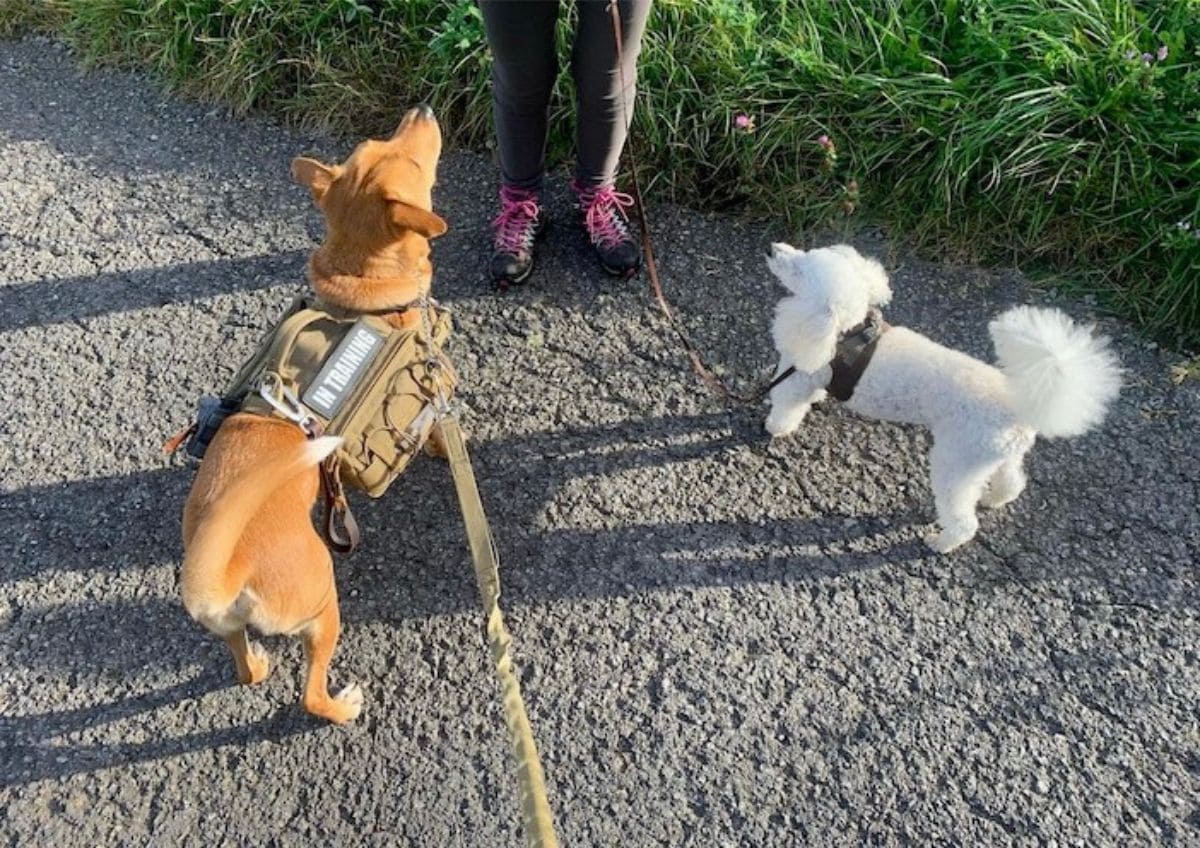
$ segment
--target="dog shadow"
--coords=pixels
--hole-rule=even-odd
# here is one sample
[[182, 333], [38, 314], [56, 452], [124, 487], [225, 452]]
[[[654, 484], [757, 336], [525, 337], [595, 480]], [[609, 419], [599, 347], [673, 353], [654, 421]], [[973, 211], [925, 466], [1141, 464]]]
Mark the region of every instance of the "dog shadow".
[[117, 312], [154, 308], [169, 304], [198, 303], [222, 294], [256, 291], [277, 286], [294, 285], [298, 288], [302, 278], [301, 271], [310, 251], [294, 250], [247, 257], [233, 257], [133, 270], [108, 272], [0, 286], [0, 333], [65, 322], [73, 322]]
[[[506, 595], [525, 605], [549, 605], [561, 600], [613, 597], [653, 590], [785, 580], [819, 580], [898, 562], [919, 562], [931, 556], [920, 537], [921, 509], [916, 503], [869, 515], [828, 514], [760, 520], [712, 513], [679, 518], [630, 521], [626, 513], [593, 516], [598, 526], [564, 526], [547, 515], [566, 488], [580, 481], [610, 478], [652, 468], [656, 479], [671, 480], [675, 467], [707, 459], [744, 466], [747, 462], [788, 462], [788, 448], [771, 445], [762, 432], [757, 414], [718, 413], [650, 418], [529, 434], [483, 442], [473, 447], [474, 465], [497, 540]], [[455, 614], [473, 606], [472, 574], [464, 559], [466, 541], [447, 467], [441, 462], [420, 462], [404, 474], [381, 502], [356, 501], [366, 546], [339, 566], [341, 578], [361, 589], [356, 600], [342, 606], [346, 620], [402, 620], [412, 616]], [[402, 526], [407, 545], [391, 547], [382, 541]], [[530, 468], [550, 478], [529, 486]], [[563, 567], [580, 561], [584, 551], [585, 568]], [[419, 515], [410, 510], [413, 503], [422, 503]]]
[[[5, 740], [0, 766], [0, 788], [62, 778], [76, 774], [169, 758], [200, 750], [265, 741], [278, 741], [325, 728], [327, 724], [288, 704], [252, 721], [194, 731], [155, 733], [145, 741], [90, 741], [103, 736], [108, 725], [146, 722], [149, 717], [184, 709], [188, 719], [174, 723], [189, 728], [201, 723], [194, 715], [202, 703], [237, 687], [225, 644], [197, 628], [175, 600], [158, 598], [56, 606], [52, 609], [23, 609], [7, 624], [8, 663], [65, 672], [78, 694], [91, 690], [83, 681], [96, 678], [121, 680], [129, 694], [116, 700], [17, 715], [11, 707], [22, 700], [19, 693], [9, 693], [9, 705], [0, 715], [0, 739]], [[38, 621], [34, 627], [24, 626], [23, 619]], [[170, 648], [164, 648], [165, 634], [170, 634]], [[157, 680], [177, 681], [156, 687]]]
[[[0, 719], [0, 737], [8, 739], [0, 785], [8, 786], [176, 756], [200, 749], [298, 735], [324, 726], [290, 704], [252, 723], [130, 743], [91, 742], [105, 726], [178, 708], [181, 702], [212, 697], [232, 685], [225, 646], [192, 623], [175, 599], [172, 552], [180, 549], [178, 515], [157, 505], [182, 503], [192, 476], [186, 468], [168, 467], [120, 478], [105, 478], [32, 487], [0, 496], [7, 551], [0, 577], [8, 584], [56, 571], [145, 576], [148, 597], [90, 600], [47, 606], [10, 604], [5, 615], [5, 655], [9, 664], [28, 669], [34, 680], [42, 667], [77, 683], [95, 675], [139, 682], [178, 681], [110, 702], [19, 715], [10, 707]], [[680, 586], [815, 580], [922, 555], [917, 541], [890, 542], [879, 535], [902, 515], [862, 519], [852, 533], [825, 520], [791, 519], [755, 524], [725, 518], [700, 524], [670, 520], [618, 528], [543, 529], [535, 501], [496, 495], [537, 456], [551, 479], [534, 499], [548, 499], [576, 478], [689, 461], [741, 448], [750, 436], [748, 419], [729, 427], [727, 414], [667, 417], [473, 443], [474, 460], [504, 561], [505, 592], [516, 627], [521, 608], [571, 598], [612, 597]], [[343, 620], [350, 626], [379, 621], [399, 622], [473, 610], [476, 602], [468, 551], [447, 466], [441, 461], [422, 457], [379, 502], [355, 501], [368, 545], [337, 564]], [[586, 569], [572, 568], [581, 549], [592, 552]], [[400, 529], [406, 544], [386, 544]], [[721, 547], [736, 538], [736, 551]]]
[[0, 734], [6, 738], [5, 755], [0, 762], [0, 789], [47, 780], [60, 780], [74, 775], [181, 756], [191, 752], [264, 741], [280, 742], [295, 736], [320, 730], [326, 724], [284, 704], [271, 714], [250, 722], [175, 736], [157, 736], [146, 742], [82, 743], [72, 738], [110, 725], [176, 707], [183, 701], [202, 699], [235, 685], [226, 677], [219, 682], [210, 670], [194, 678], [117, 701], [12, 717], [0, 715]]
[[[931, 515], [924, 482], [905, 494], [883, 498], [880, 509], [836, 489], [860, 474], [853, 468], [838, 469], [813, 492], [804, 491], [814, 514], [759, 518], [702, 511], [672, 518], [649, 511], [640, 521], [621, 517], [584, 527], [550, 520], [549, 505], [576, 483], [654, 468], [653, 478], [670, 481], [674, 466], [710, 460], [746, 475], [764, 465], [776, 465], [803, 486], [804, 444], [769, 442], [761, 431], [760, 410], [744, 408], [687, 415], [668, 415], [471, 441], [475, 467], [500, 550], [507, 611], [518, 631], [522, 609], [576, 599], [620, 597], [685, 588], [771, 583], [815, 586], [857, 572], [887, 568], [968, 585], [1040, 580], [1040, 575], [998, 562], [994, 553], [1023, 536], [1050, 537], [1059, 523], [1077, 522], [1087, 502], [1048, 510], [1029, 495], [997, 517], [984, 512], [980, 541], [949, 558], [932, 556], [920, 536]], [[183, 503], [192, 475], [177, 465], [124, 476], [33, 486], [0, 495], [0, 582], [8, 584], [64, 572], [146, 578], [146, 591], [131, 599], [82, 600], [48, 607], [24, 606], [13, 596], [0, 605], [6, 661], [36, 680], [42, 667], [76, 684], [91, 673], [171, 683], [110, 702], [18, 715], [8, 708], [0, 721], [0, 738], [7, 740], [0, 785], [9, 786], [264, 739], [280, 740], [324, 727], [291, 704], [252, 722], [146, 741], [92, 742], [108, 724], [163, 715], [188, 700], [213, 698], [232, 685], [226, 649], [190, 621], [175, 599], [173, 576], [180, 548], [178, 512], [160, 505]], [[350, 626], [426, 619], [474, 610], [476, 601], [466, 540], [446, 463], [423, 457], [379, 501], [354, 500], [367, 545], [337, 564], [343, 620]], [[856, 422], [835, 410], [815, 412], [810, 426], [873, 455], [897, 453], [884, 424]], [[1035, 480], [1045, 466], [1067, 481], [1092, 473], [1061, 450], [1031, 463]], [[1156, 603], [1195, 606], [1195, 597], [1156, 598]], [[193, 660], [204, 670], [187, 677]]]

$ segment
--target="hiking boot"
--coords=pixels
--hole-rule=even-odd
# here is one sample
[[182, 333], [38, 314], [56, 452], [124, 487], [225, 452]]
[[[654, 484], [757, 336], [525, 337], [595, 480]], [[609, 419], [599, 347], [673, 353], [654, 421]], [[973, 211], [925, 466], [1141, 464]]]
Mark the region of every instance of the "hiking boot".
[[641, 250], [630, 231], [626, 210], [634, 204], [632, 196], [617, 191], [611, 186], [585, 187], [576, 182], [572, 186], [582, 218], [582, 224], [604, 270], [613, 276], [628, 277], [636, 273], [641, 264]]
[[544, 229], [546, 221], [541, 209], [537, 191], [505, 186], [500, 189], [500, 212], [492, 222], [494, 238], [490, 269], [491, 277], [494, 283], [501, 288], [524, 282], [533, 270], [534, 264], [533, 246], [536, 239]]

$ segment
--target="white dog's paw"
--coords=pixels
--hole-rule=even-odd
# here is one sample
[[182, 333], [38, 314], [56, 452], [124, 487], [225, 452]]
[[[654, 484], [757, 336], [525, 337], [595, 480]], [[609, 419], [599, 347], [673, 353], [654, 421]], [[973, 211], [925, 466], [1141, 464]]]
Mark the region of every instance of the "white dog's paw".
[[765, 423], [765, 430], [773, 437], [780, 437], [788, 435], [792, 433], [796, 430], [796, 426], [785, 427], [783, 423], [777, 420], [772, 417], [768, 417]]
[[931, 536], [926, 539], [928, 546], [937, 553], [948, 553], [974, 538], [975, 528], [955, 528], [951, 527]]
[[1019, 471], [1014, 472], [1010, 471], [998, 473], [989, 483], [982, 495], [979, 502], [984, 508], [995, 509], [1005, 506], [1020, 496], [1026, 485], [1025, 475]]
[[780, 437], [789, 435], [795, 432], [798, 428], [803, 419], [803, 416], [777, 414], [773, 412], [767, 416], [765, 423], [765, 430], [773, 437]]
[[998, 509], [1007, 505], [1013, 501], [1019, 496], [1020, 492], [1006, 491], [994, 486], [984, 492], [980, 497], [979, 504], [983, 507], [989, 509]]

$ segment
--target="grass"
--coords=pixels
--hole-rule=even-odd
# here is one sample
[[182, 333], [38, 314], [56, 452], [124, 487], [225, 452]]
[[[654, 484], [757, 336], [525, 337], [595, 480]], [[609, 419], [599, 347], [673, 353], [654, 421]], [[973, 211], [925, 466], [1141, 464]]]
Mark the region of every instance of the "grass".
[[[838, 221], [848, 226], [862, 220], [882, 223], [927, 247], [984, 260], [1015, 261], [1089, 293], [1164, 339], [1187, 348], [1200, 340], [1200, 0], [656, 0], [640, 63], [639, 154], [656, 196], [714, 208], [735, 208], [782, 218], [795, 228]], [[147, 66], [184, 92], [229, 103], [239, 110], [268, 109], [304, 125], [367, 133], [388, 129], [403, 106], [421, 99], [433, 104], [457, 144], [484, 148], [491, 143], [488, 54], [478, 11], [472, 0], [7, 0], [0, 10], [0, 33], [12, 32], [21, 16], [39, 26], [53, 25], [89, 59]], [[571, 137], [570, 80], [564, 77], [552, 108], [551, 156], [569, 156]], [[569, 19], [560, 28], [562, 54], [569, 50]]]
[[40, 0], [0, 0], [0, 38], [11, 38], [31, 31], [40, 32], [53, 32], [61, 26], [65, 19], [65, 8], [59, 3]]

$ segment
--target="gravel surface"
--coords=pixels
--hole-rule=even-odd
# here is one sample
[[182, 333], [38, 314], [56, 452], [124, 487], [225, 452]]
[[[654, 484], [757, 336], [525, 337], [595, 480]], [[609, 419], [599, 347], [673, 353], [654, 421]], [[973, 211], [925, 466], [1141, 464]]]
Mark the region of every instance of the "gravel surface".
[[[464, 375], [464, 417], [503, 560], [509, 622], [562, 839], [569, 846], [1200, 845], [1200, 789], [1197, 554], [1200, 538], [1200, 383], [1172, 384], [1173, 358], [1112, 319], [1099, 318], [1129, 369], [1128, 386], [1103, 432], [1033, 449], [1028, 492], [1005, 511], [984, 514], [978, 542], [940, 558], [920, 543], [933, 516], [923, 431], [856, 419], [833, 405], [815, 411], [795, 439], [767, 442], [763, 407], [725, 407], [699, 388], [642, 286], [602, 279], [570, 219], [564, 180], [552, 181], [553, 229], [528, 287], [498, 296], [483, 283], [496, 174], [483, 157], [448, 153], [435, 199], [452, 230], [436, 244], [437, 292], [457, 313], [451, 353]], [[421, 460], [379, 502], [357, 502], [367, 544], [338, 567], [344, 627], [331, 682], [363, 684], [367, 706], [356, 724], [335, 729], [299, 709], [300, 648], [293, 639], [267, 638], [275, 670], [262, 687], [236, 687], [226, 649], [187, 618], [176, 596], [180, 512], [192, 472], [159, 454], [165, 437], [189, 419], [197, 395], [222, 386], [302, 282], [302, 265], [322, 226], [305, 193], [286, 177], [294, 154], [342, 158], [355, 140], [308, 135], [172, 97], [138, 74], [87, 72], [51, 40], [0, 41], [0, 610], [0, 845], [33, 846], [160, 845], [519, 845], [518, 805], [496, 688], [482, 643], [467, 551], [445, 465]], [[780, 230], [664, 206], [654, 218], [665, 282], [707, 354], [747, 386], [771, 361], [767, 324], [776, 294], [761, 256]], [[989, 356], [986, 320], [1012, 303], [1053, 301], [1013, 271], [933, 264], [865, 237], [858, 246], [886, 259], [897, 295], [888, 317], [976, 355]], [[1073, 316], [1095, 319], [1089, 304], [1066, 301]]]

